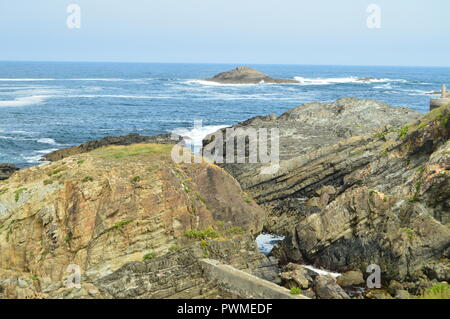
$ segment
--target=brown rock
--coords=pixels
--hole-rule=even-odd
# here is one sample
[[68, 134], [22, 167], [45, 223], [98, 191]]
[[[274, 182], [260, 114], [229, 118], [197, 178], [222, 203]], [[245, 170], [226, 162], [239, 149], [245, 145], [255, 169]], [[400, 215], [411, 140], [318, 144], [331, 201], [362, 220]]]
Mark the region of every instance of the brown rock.
[[345, 273], [338, 277], [337, 278], [337, 284], [341, 286], [342, 287], [346, 287], [351, 286], [364, 284], [365, 282], [363, 276], [363, 274], [359, 271], [353, 270], [355, 271], [349, 271]]
[[[244, 194], [235, 180], [219, 167], [207, 163], [189, 164], [175, 164], [170, 157], [171, 145], [153, 144], [139, 144], [128, 146], [112, 146], [65, 158], [64, 160], [22, 170], [15, 174], [2, 185], [6, 191], [0, 194], [0, 285], [4, 291], [0, 296], [5, 298], [70, 297], [82, 297], [63, 290], [69, 264], [77, 264], [82, 272], [82, 283], [94, 286], [85, 286], [85, 296], [105, 297], [120, 296], [123, 287], [129, 297], [144, 295], [149, 297], [166, 296], [183, 297], [204, 296], [214, 292], [214, 288], [201, 278], [201, 272], [193, 261], [203, 257], [199, 239], [217, 239], [225, 243], [238, 236], [240, 245], [231, 245], [223, 259], [244, 264], [241, 254], [250, 258], [244, 260], [255, 265], [268, 258], [256, 251], [254, 241], [248, 249], [243, 247], [250, 239], [244, 237], [262, 230], [265, 213], [255, 202], [247, 203]], [[140, 280], [149, 282], [148, 276], [156, 276], [148, 290], [133, 290], [122, 282], [127, 274], [136, 279], [129, 271], [138, 271], [137, 267], [144, 272]], [[127, 272], [116, 278], [117, 289], [108, 288], [111, 282], [101, 280], [126, 265], [130, 265]], [[153, 257], [157, 261], [150, 272], [141, 269], [145, 264], [133, 264]], [[168, 281], [174, 283], [165, 291]], [[190, 286], [191, 290], [184, 290], [183, 285]], [[196, 249], [184, 251], [184, 247]], [[200, 293], [201, 288], [208, 294]]]

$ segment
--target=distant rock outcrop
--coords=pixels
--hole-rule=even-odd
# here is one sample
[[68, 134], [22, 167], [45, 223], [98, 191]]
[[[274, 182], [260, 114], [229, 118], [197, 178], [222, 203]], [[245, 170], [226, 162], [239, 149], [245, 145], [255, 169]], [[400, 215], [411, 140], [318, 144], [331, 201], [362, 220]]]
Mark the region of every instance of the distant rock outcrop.
[[18, 170], [20, 169], [14, 165], [10, 164], [0, 164], [0, 180], [4, 180], [9, 178], [12, 174]]
[[283, 79], [279, 79], [273, 78], [252, 68], [244, 66], [240, 66], [230, 71], [218, 74], [211, 78], [203, 79], [206, 81], [208, 81], [225, 84], [246, 84], [269, 83], [301, 83], [295, 80]]

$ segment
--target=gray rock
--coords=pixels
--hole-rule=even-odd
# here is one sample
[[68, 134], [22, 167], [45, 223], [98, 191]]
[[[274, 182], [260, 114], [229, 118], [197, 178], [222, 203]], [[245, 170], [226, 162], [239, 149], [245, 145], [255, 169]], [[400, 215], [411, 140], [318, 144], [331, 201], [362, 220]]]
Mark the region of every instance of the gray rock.
[[[377, 101], [350, 99], [341, 99], [331, 104], [310, 103], [287, 112], [274, 120], [270, 117], [258, 117], [241, 123], [235, 127], [248, 128], [269, 128], [276, 127], [280, 129], [280, 170], [270, 175], [260, 174], [263, 164], [219, 164], [239, 181], [247, 193], [271, 211], [265, 226], [266, 231], [284, 235], [286, 245], [277, 246], [276, 255], [288, 260], [302, 259], [326, 269], [341, 272], [350, 269], [364, 269], [371, 264], [380, 265], [384, 280], [406, 281], [417, 270], [447, 254], [450, 241], [450, 229], [445, 226], [450, 220], [449, 198], [450, 188], [450, 146], [447, 142], [450, 136], [449, 106], [436, 109], [420, 118], [420, 113], [402, 108], [393, 108]], [[204, 140], [205, 145], [221, 148], [214, 134]]]
[[313, 276], [311, 275], [311, 271], [305, 268], [300, 265], [289, 263], [285, 268], [283, 273], [281, 274], [281, 278], [283, 282], [285, 287], [290, 288], [297, 287], [303, 289], [307, 289], [311, 287], [313, 282]]
[[18, 170], [20, 169], [14, 165], [10, 164], [0, 164], [0, 180], [5, 180], [9, 178], [12, 174]]
[[315, 278], [314, 283], [314, 291], [318, 299], [351, 299], [348, 295], [333, 279], [327, 276], [320, 275]]

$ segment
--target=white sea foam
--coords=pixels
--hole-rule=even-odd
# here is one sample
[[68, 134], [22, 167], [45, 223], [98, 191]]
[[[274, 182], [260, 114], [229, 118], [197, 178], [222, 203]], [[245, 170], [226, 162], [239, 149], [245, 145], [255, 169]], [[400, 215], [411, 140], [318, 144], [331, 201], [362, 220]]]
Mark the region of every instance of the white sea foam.
[[258, 250], [267, 255], [268, 254], [272, 251], [276, 244], [284, 239], [286, 237], [282, 236], [275, 235], [273, 234], [263, 233], [259, 235], [258, 235], [256, 239]]
[[54, 139], [50, 138], [41, 138], [37, 140], [37, 142], [45, 144], [56, 145], [58, 145]]
[[50, 97], [51, 96], [39, 95], [33, 95], [35, 96], [19, 97], [13, 100], [0, 100], [0, 107], [18, 107], [31, 105], [42, 104], [46, 98]]
[[335, 278], [339, 277], [341, 275], [340, 273], [332, 272], [327, 270], [321, 269], [316, 268], [310, 265], [300, 265], [306, 268], [319, 274], [320, 275], [327, 275], [331, 276]]
[[202, 147], [202, 143], [204, 138], [208, 135], [213, 133], [223, 128], [228, 127], [221, 125], [212, 125], [206, 126], [195, 127], [191, 129], [182, 128], [176, 129], [171, 131], [171, 133], [176, 134], [183, 136], [189, 137], [190, 141], [186, 141], [187, 147], [192, 149], [193, 147], [195, 153], [198, 153]]
[[58, 79], [48, 78], [0, 78], [0, 81], [11, 82], [27, 82], [44, 81], [54, 81]]
[[221, 83], [211, 81], [201, 80], [188, 80], [184, 82], [188, 84], [198, 84], [206, 86], [248, 86], [265, 85], [268, 84], [263, 82], [252, 84], [239, 84]]
[[298, 81], [303, 85], [325, 85], [336, 84], [355, 83], [359, 83], [363, 84], [372, 83], [395, 82], [406, 82], [405, 80], [399, 79], [390, 79], [386, 78], [376, 79], [370, 79], [364, 80], [363, 78], [353, 77], [331, 78], [306, 78], [297, 76], [293, 78]]
[[53, 81], [98, 81], [115, 82], [119, 82], [123, 81], [128, 82], [136, 82], [143, 81], [154, 80], [156, 79], [150, 78], [136, 78], [132, 79], [120, 78], [59, 78], [61, 79], [55, 78], [0, 78], [1, 83], [2, 82], [30, 82]]
[[51, 148], [53, 149], [49, 149], [39, 150], [35, 152], [41, 154], [46, 154], [59, 150], [56, 148]]
[[384, 84], [372, 87], [375, 89], [392, 89], [392, 85], [389, 83], [385, 83], [387, 84]]

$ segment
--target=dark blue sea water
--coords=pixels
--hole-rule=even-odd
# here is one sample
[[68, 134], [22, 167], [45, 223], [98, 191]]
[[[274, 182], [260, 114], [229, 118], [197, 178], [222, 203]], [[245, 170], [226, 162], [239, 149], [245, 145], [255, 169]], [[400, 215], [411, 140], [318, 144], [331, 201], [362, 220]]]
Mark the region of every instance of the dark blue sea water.
[[[7, 162], [24, 167], [37, 164], [42, 155], [56, 149], [107, 136], [134, 133], [150, 135], [173, 131], [182, 132], [179, 128], [185, 128], [192, 137], [198, 141], [206, 134], [220, 127], [230, 125], [257, 115], [279, 114], [300, 104], [313, 101], [332, 101], [345, 96], [376, 99], [395, 106], [406, 106], [423, 112], [427, 112], [430, 97], [427, 92], [438, 90], [442, 83], [450, 84], [450, 68], [328, 66], [274, 65], [253, 65], [257, 69], [274, 77], [301, 79], [303, 84], [212, 85], [198, 80], [233, 68], [237, 65], [203, 64], [84, 63], [0, 62], [0, 163]], [[203, 120], [203, 128], [193, 130], [194, 120]], [[359, 82], [356, 78], [377, 78], [373, 81]]]

